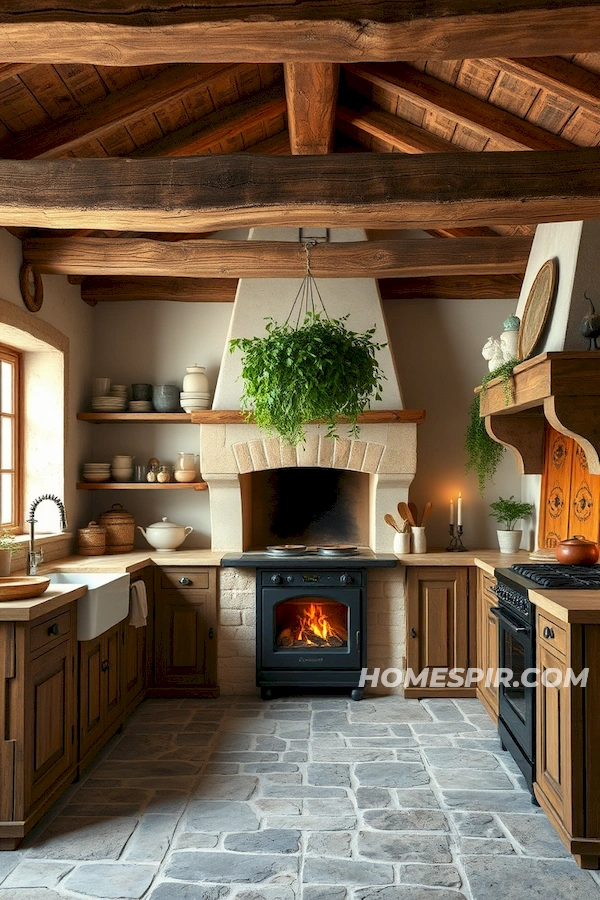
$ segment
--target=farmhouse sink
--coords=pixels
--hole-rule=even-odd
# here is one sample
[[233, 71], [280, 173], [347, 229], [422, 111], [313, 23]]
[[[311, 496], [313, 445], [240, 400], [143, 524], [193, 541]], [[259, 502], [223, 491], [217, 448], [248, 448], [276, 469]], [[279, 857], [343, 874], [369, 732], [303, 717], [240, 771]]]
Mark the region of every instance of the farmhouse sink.
[[125, 618], [129, 611], [129, 594], [130, 574], [112, 574], [55, 572], [49, 575], [51, 584], [87, 585], [87, 593], [77, 600], [77, 639], [81, 641], [93, 639]]

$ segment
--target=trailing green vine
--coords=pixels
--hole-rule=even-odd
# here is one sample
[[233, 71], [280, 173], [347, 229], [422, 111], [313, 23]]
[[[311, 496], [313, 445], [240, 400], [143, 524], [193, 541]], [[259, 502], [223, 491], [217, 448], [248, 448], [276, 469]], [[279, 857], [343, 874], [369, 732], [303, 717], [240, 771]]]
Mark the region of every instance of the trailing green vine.
[[340, 417], [348, 417], [349, 431], [354, 437], [358, 434], [357, 417], [368, 406], [371, 398], [379, 400], [384, 377], [374, 353], [387, 345], [373, 341], [374, 327], [361, 334], [350, 331], [344, 326], [347, 316], [340, 319], [329, 319], [314, 311], [308, 311], [301, 325], [280, 324], [269, 318], [265, 337], [237, 338], [230, 341], [230, 351], [240, 350], [243, 354], [242, 375], [244, 386], [241, 403], [248, 417], [252, 416], [258, 426], [270, 434], [277, 433], [287, 443], [296, 445], [304, 439], [304, 426], [313, 420], [325, 420], [329, 437], [337, 437], [336, 430]]
[[476, 394], [470, 408], [470, 418], [465, 437], [465, 446], [468, 457], [466, 467], [466, 472], [473, 470], [477, 473], [479, 490], [482, 495], [487, 481], [492, 480], [504, 455], [505, 447], [492, 439], [486, 431], [485, 422], [480, 413], [480, 401], [490, 381], [501, 377], [505, 402], [507, 407], [513, 399], [513, 384], [512, 373], [519, 360], [514, 358], [503, 363], [498, 367], [485, 375], [482, 379], [480, 392]]

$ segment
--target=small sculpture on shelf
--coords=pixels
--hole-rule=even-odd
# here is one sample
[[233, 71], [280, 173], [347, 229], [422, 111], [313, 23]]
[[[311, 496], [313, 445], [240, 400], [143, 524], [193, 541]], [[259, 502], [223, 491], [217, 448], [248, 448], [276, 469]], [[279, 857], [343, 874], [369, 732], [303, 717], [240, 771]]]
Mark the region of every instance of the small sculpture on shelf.
[[488, 367], [489, 371], [493, 371], [503, 364], [517, 357], [517, 352], [518, 330], [521, 322], [517, 316], [509, 316], [503, 323], [503, 331], [500, 338], [490, 336], [482, 349], [482, 355], [488, 362]]
[[595, 308], [593, 302], [585, 291], [584, 296], [590, 304], [592, 312], [585, 315], [581, 323], [580, 329], [583, 336], [589, 340], [588, 350], [598, 350], [597, 338], [600, 336], [600, 315], [596, 314]]

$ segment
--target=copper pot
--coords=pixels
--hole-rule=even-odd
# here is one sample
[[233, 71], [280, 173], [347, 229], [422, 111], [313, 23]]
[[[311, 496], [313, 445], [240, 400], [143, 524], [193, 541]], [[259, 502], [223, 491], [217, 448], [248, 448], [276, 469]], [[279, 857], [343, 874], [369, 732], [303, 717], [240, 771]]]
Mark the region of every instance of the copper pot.
[[582, 566], [593, 565], [598, 561], [599, 555], [599, 551], [598, 544], [581, 536], [574, 536], [571, 538], [560, 542], [554, 549], [556, 557], [559, 563], [569, 565], [577, 565]]

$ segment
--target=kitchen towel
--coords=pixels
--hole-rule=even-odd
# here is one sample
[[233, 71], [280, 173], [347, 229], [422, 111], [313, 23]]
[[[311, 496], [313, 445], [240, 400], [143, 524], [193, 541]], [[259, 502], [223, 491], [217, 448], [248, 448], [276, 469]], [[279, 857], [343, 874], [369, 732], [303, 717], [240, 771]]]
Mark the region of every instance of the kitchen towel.
[[143, 627], [147, 625], [148, 607], [146, 587], [144, 581], [140, 579], [130, 585], [130, 615], [129, 624], [136, 628]]

